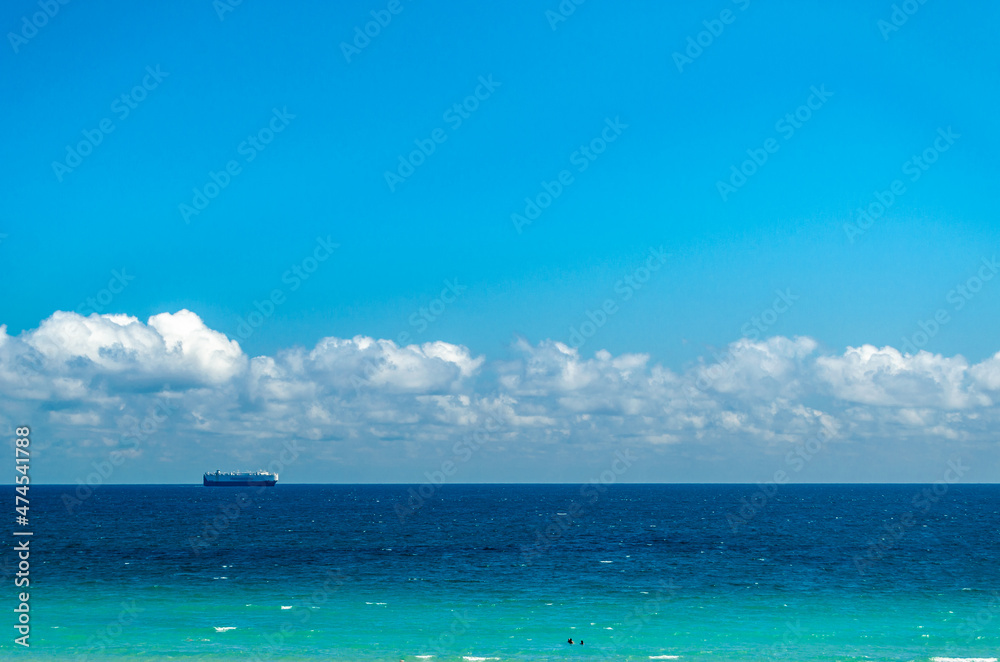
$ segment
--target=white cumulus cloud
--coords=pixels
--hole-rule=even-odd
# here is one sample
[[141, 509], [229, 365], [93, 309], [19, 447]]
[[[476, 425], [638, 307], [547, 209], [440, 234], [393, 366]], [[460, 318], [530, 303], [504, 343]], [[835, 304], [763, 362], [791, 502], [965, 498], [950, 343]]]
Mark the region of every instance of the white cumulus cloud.
[[390, 340], [365, 337], [320, 339], [312, 348], [291, 347], [269, 356], [248, 357], [236, 341], [210, 328], [194, 312], [183, 310], [149, 318], [56, 312], [37, 327], [12, 336], [0, 325], [0, 391], [6, 403], [0, 415], [9, 426], [28, 419], [44, 426], [53, 446], [68, 458], [93, 458], [114, 448], [151, 462], [172, 462], [184, 449], [251, 457], [255, 451], [291, 437], [314, 442], [314, 458], [338, 463], [348, 456], [403, 464], [417, 457], [446, 459], [488, 420], [501, 421], [490, 433], [492, 451], [529, 460], [546, 449], [573, 448], [589, 451], [638, 446], [723, 461], [729, 449], [782, 449], [823, 432], [846, 444], [876, 444], [887, 439], [937, 439], [955, 443], [988, 443], [997, 418], [992, 395], [1000, 389], [1000, 354], [972, 366], [964, 357], [902, 353], [895, 348], [864, 345], [830, 353], [809, 337], [738, 340], [687, 367], [671, 369], [640, 353], [614, 355], [603, 349], [588, 357], [561, 342], [516, 340], [507, 359], [490, 359], [459, 345], [440, 341], [401, 346]]

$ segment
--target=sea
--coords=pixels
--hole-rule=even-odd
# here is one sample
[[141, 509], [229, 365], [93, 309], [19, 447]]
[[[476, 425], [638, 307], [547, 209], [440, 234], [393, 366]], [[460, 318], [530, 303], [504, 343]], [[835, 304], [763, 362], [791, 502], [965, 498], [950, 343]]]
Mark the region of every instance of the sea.
[[[20, 562], [10, 533], [0, 555], [5, 585], [0, 660], [274, 660], [474, 662], [503, 661], [680, 660], [684, 662], [763, 660], [906, 660], [929, 661], [996, 659], [1000, 651], [1000, 485], [940, 484], [928, 485], [622, 485], [303, 485], [281, 484], [272, 488], [210, 488], [192, 485], [31, 486], [29, 538], [29, 587], [15, 587]], [[28, 592], [30, 648], [16, 644], [20, 592]]]

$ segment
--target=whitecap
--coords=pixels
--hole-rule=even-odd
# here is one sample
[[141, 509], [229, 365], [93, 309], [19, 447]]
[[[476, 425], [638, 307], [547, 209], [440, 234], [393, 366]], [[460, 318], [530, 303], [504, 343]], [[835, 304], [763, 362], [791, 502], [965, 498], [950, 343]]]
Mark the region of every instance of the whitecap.
[[501, 658], [495, 657], [483, 657], [467, 656], [463, 656], [463, 659], [469, 662], [483, 662], [487, 660], [498, 660]]
[[649, 656], [649, 659], [654, 660], [677, 659], [679, 659], [679, 656], [673, 655], [661, 655], [657, 656]]
[[959, 658], [937, 657], [931, 657], [932, 662], [997, 662], [997, 658], [994, 657], [990, 658]]
[[226, 626], [222, 627], [216, 627], [214, 628], [216, 632], [224, 632], [236, 629], [236, 627], [232, 626]]
[[603, 560], [599, 562], [602, 563], [613, 563], [613, 561], [609, 560]]
[[282, 611], [283, 610], [287, 610], [292, 608], [292, 606], [281, 606]]
[[428, 659], [434, 657], [433, 655], [416, 655], [415, 657], [419, 659]]

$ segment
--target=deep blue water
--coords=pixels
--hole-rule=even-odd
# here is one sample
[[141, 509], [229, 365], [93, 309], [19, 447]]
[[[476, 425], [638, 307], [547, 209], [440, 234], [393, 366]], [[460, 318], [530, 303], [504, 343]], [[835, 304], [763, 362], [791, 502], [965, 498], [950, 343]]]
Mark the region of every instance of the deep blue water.
[[[406, 486], [279, 485], [273, 488], [206, 488], [199, 486], [105, 486], [78, 502], [71, 487], [32, 486], [31, 657], [58, 659], [296, 659], [369, 660], [495, 658], [502, 660], [643, 659], [677, 655], [682, 660], [931, 659], [937, 657], [995, 657], [1000, 645], [1000, 486], [851, 485], [783, 486], [766, 497], [749, 485], [614, 485], [607, 488], [573, 485], [445, 485], [420, 502]], [[2, 559], [11, 609], [14, 605], [12, 537]], [[14, 650], [13, 633], [0, 642], [0, 654], [9, 656]]]

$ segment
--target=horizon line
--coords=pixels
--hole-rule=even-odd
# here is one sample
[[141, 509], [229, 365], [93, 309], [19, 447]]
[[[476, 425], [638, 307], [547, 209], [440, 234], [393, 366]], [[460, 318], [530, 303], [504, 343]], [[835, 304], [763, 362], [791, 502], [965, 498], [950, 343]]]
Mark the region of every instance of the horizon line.
[[[821, 486], [844, 485], [926, 485], [944, 481], [895, 481], [879, 482], [871, 481], [839, 482], [797, 482], [775, 483], [771, 481], [737, 482], [618, 482], [606, 484], [595, 481], [580, 482], [569, 481], [567, 482], [477, 482], [432, 484], [437, 489], [447, 486], [510, 486], [523, 485], [530, 486], [602, 484], [606, 487], [621, 486], [713, 485], [750, 486], [755, 487], [763, 485], [780, 487], [793, 485], [802, 486], [816, 485]], [[430, 484], [425, 481], [421, 483], [405, 482], [366, 482], [362, 483], [334, 482], [319, 483], [315, 482], [288, 482], [276, 484], [272, 486], [213, 486], [217, 487], [278, 487], [279, 484], [301, 486], [419, 486]], [[186, 486], [209, 487], [197, 482], [183, 483], [106, 483], [94, 486], [86, 485], [92, 489], [103, 487], [130, 486]], [[81, 483], [42, 483], [32, 482], [31, 487], [66, 487], [75, 488], [80, 487]], [[1000, 481], [992, 482], [974, 482], [948, 483], [950, 487], [962, 485], [1000, 485]], [[12, 483], [10, 487], [18, 487]]]

